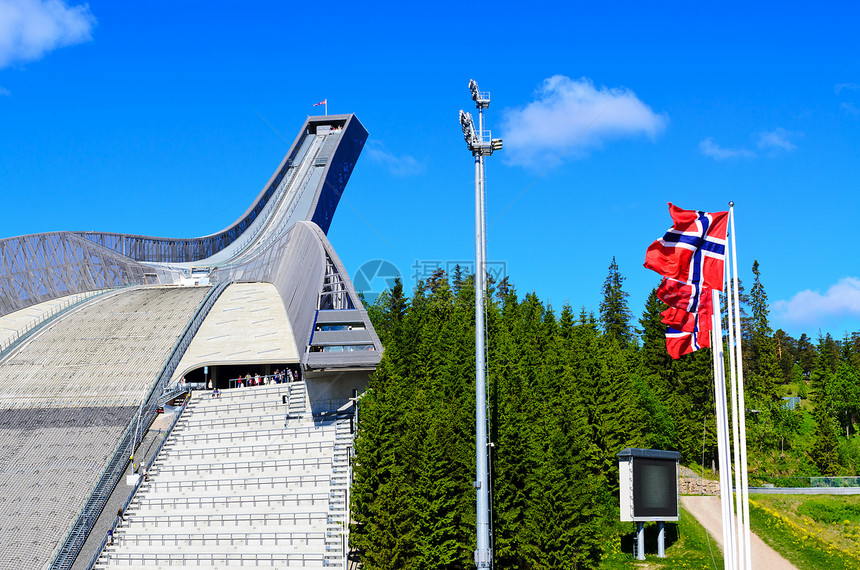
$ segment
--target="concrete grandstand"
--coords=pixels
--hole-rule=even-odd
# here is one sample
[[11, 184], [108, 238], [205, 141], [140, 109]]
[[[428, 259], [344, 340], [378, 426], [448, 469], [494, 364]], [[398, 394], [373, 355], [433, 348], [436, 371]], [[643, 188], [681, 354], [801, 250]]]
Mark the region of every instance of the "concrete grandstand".
[[[383, 349], [344, 268], [326, 237], [335, 210], [368, 134], [355, 115], [309, 116], [281, 164], [247, 211], [231, 226], [209, 237], [178, 239], [96, 232], [58, 232], [0, 239], [0, 537], [0, 568], [154, 567], [183, 565], [346, 568], [350, 463], [355, 401], [378, 362]], [[185, 402], [165, 424], [161, 452], [150, 456], [140, 450], [149, 426], [179, 401]], [[247, 374], [269, 380], [252, 387], [238, 384]], [[118, 520], [106, 505], [124, 506], [124, 516]], [[189, 401], [182, 395], [196, 386]]]

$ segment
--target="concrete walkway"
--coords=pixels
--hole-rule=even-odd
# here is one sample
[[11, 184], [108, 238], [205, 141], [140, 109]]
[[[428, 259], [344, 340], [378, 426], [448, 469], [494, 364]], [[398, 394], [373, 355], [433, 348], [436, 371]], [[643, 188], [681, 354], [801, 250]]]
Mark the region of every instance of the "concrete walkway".
[[[699, 522], [715, 540], [722, 550], [723, 544], [720, 496], [681, 496], [681, 503]], [[757, 569], [778, 570], [796, 570], [798, 569], [761, 540], [754, 532], [751, 536], [752, 547], [751, 551], [753, 568]]]

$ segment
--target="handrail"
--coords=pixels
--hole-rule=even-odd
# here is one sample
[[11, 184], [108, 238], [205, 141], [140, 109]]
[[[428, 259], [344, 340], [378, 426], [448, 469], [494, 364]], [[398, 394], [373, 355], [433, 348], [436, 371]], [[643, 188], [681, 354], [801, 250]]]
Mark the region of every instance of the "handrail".
[[[135, 439], [135, 420], [130, 423], [112, 457], [68, 533], [50, 566], [51, 570], [67, 570], [71, 568], [82, 547], [123, 472], [126, 464], [138, 443]], [[194, 336], [216, 301], [230, 283], [226, 282], [213, 287], [202, 301], [196, 313], [176, 342], [170, 356], [145, 400], [143, 416], [147, 426], [155, 416], [158, 397], [164, 390]]]
[[172, 457], [185, 457], [190, 458], [197, 457], [204, 458], [208, 456], [215, 456], [222, 454], [226, 457], [230, 457], [237, 454], [241, 457], [245, 454], [250, 454], [280, 452], [283, 450], [289, 450], [293, 451], [300, 450], [306, 451], [333, 448], [336, 443], [329, 441], [321, 441], [317, 442], [302, 442], [288, 443], [248, 445], [244, 446], [220, 447], [197, 448], [183, 449], [172, 449], [168, 450], [168, 454]]
[[331, 475], [302, 475], [261, 477], [253, 479], [242, 479], [238, 482], [218, 479], [210, 480], [195, 480], [169, 481], [152, 484], [153, 489], [157, 491], [190, 491], [201, 490], [208, 491], [213, 489], [219, 491], [223, 488], [230, 490], [247, 490], [251, 488], [273, 487], [277, 485], [289, 486], [293, 484], [299, 484], [303, 487], [318, 487], [331, 482]]
[[[189, 392], [170, 427], [155, 452], [151, 457], [147, 464], [146, 469], [150, 468], [154, 460], [160, 452], [164, 444], [172, 432], [191, 398], [191, 394]], [[108, 539], [116, 529], [120, 518], [117, 516], [108, 533], [106, 533], [104, 538], [91, 559], [87, 566], [87, 570], [92, 570], [107, 545]], [[122, 512], [126, 513], [130, 504], [134, 498], [143, 481], [143, 477], [139, 477], [133, 489], [122, 508]]]
[[14, 337], [0, 344], [0, 361], [21, 344], [49, 323], [52, 322], [64, 314], [97, 296], [124, 288], [129, 286], [119, 288], [105, 289], [96, 291], [81, 293], [84, 297], [76, 301], [66, 300], [64, 304], [60, 307], [53, 307], [49, 313], [42, 316], [27, 328], [17, 331]]
[[197, 527], [223, 526], [228, 523], [237, 526], [241, 524], [251, 525], [257, 523], [268, 525], [269, 523], [281, 525], [288, 523], [296, 524], [300, 522], [308, 524], [326, 522], [329, 515], [328, 509], [293, 513], [278, 512], [217, 514], [199, 514], [137, 515], [128, 521], [128, 526], [151, 526], [158, 528], [165, 526], [171, 527], [176, 523], [180, 529], [186, 526]]
[[268, 494], [233, 495], [186, 497], [168, 497], [141, 499], [140, 506], [154, 506], [163, 507], [168, 506], [176, 509], [179, 504], [188, 508], [196, 507], [200, 508], [224, 505], [236, 505], [240, 506], [249, 505], [256, 506], [261, 505], [270, 506], [282, 506], [301, 503], [314, 505], [318, 502], [329, 503], [331, 496], [328, 492], [312, 493], [292, 493], [276, 495]]
[[324, 437], [331, 432], [331, 428], [310, 426], [287, 428], [283, 427], [267, 429], [256, 429], [237, 431], [232, 430], [207, 433], [192, 433], [180, 435], [174, 443], [181, 445], [188, 443], [199, 444], [211, 441], [243, 441], [278, 436], [282, 439], [304, 437], [316, 435]]
[[236, 473], [240, 471], [247, 471], [267, 469], [274, 469], [278, 470], [300, 468], [305, 469], [313, 467], [318, 467], [322, 468], [330, 466], [332, 462], [331, 458], [305, 457], [298, 458], [238, 461], [214, 464], [173, 465], [168, 467], [162, 466], [159, 472], [174, 474], [188, 474], [193, 472], [198, 475], [202, 472], [213, 473], [217, 470], [221, 473]]
[[278, 562], [301, 562], [304, 567], [308, 562], [316, 565], [325, 563], [326, 559], [325, 555], [313, 553], [290, 553], [286, 552], [270, 553], [259, 553], [255, 552], [243, 553], [192, 553], [170, 552], [146, 552], [140, 553], [110, 554], [113, 559], [131, 564], [139, 562], [140, 565], [157, 565], [163, 563], [171, 564], [176, 561], [182, 565], [198, 566], [202, 563], [230, 565], [231, 562], [253, 562], [256, 567], [261, 561], [269, 563]]
[[245, 416], [235, 417], [207, 418], [200, 420], [186, 420], [186, 425], [200, 428], [211, 427], [209, 428], [222, 427], [237, 427], [241, 425], [249, 426], [253, 423], [258, 425], [271, 424], [283, 424], [283, 413], [277, 413], [264, 416]]
[[247, 545], [257, 544], [261, 546], [268, 544], [278, 545], [282, 543], [293, 545], [297, 543], [309, 545], [313, 541], [324, 541], [326, 537], [326, 531], [322, 530], [315, 531], [225, 532], [175, 533], [156, 533], [136, 534], [123, 539], [126, 543], [137, 546], [171, 545], [190, 544], [197, 542], [217, 545], [228, 542], [232, 545], [237, 542], [243, 542]]

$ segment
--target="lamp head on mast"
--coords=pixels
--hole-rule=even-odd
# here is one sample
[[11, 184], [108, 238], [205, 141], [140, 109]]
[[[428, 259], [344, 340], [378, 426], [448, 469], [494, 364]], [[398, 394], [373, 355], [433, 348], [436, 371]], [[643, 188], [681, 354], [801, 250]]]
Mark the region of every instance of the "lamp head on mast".
[[502, 146], [502, 139], [492, 139], [490, 131], [483, 131], [479, 133], [475, 127], [474, 122], [470, 113], [460, 110], [460, 123], [462, 128], [465, 141], [470, 151], [476, 156], [489, 156], [496, 150], [501, 150]]
[[476, 81], [470, 78], [469, 87], [472, 95], [472, 99], [475, 101], [477, 109], [485, 109], [489, 107], [490, 101], [490, 92], [480, 92]]

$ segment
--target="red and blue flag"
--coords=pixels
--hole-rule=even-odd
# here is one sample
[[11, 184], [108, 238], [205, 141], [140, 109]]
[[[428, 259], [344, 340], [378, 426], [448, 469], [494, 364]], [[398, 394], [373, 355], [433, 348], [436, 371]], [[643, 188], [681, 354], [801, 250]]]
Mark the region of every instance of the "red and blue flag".
[[722, 291], [728, 220], [728, 212], [711, 213], [693, 210], [684, 210], [668, 203], [673, 224], [664, 235], [649, 246], [646, 253], [645, 267], [655, 271], [665, 277], [657, 290], [657, 296], [670, 307], [662, 313], [662, 323], [667, 325], [666, 334], [667, 351], [674, 358], [711, 345], [709, 335], [713, 313], [713, 290]]
[[681, 311], [704, 314], [709, 317], [712, 313], [712, 289], [692, 284], [664, 278], [656, 292], [659, 299], [670, 307]]
[[670, 214], [674, 223], [662, 238], [655, 241], [648, 247], [644, 266], [655, 271], [667, 278], [721, 291], [723, 280], [723, 264], [725, 257], [728, 220], [728, 212], [707, 213], [702, 211], [684, 210], [669, 203]]
[[[685, 332], [669, 327], [665, 330], [667, 351], [673, 359], [677, 359], [681, 356], [695, 351], [710, 346], [710, 329], [704, 330], [697, 328], [690, 332]], [[698, 315], [694, 318], [698, 322]]]

